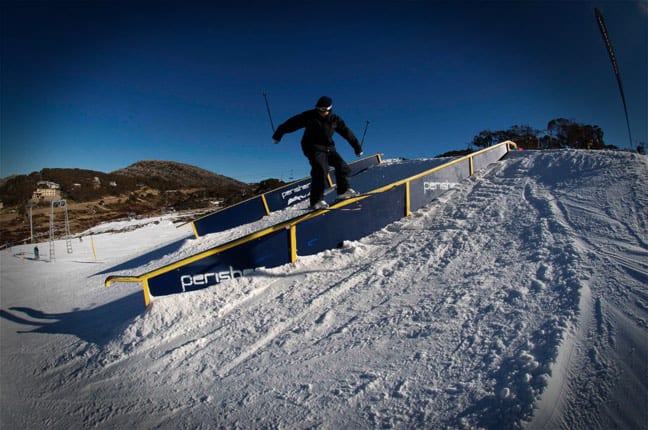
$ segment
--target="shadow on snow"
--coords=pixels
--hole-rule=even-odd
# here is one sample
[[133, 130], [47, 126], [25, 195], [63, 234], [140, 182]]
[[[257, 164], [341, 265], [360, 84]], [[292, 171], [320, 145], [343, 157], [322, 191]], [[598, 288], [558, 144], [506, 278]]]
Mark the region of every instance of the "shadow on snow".
[[141, 292], [136, 292], [115, 301], [90, 309], [84, 310], [76, 309], [69, 312], [57, 313], [50, 313], [26, 307], [10, 307], [10, 311], [0, 310], [0, 317], [21, 325], [36, 327], [31, 330], [20, 330], [16, 333], [69, 334], [99, 346], [104, 346], [111, 340], [116, 332], [127, 323], [143, 312]]

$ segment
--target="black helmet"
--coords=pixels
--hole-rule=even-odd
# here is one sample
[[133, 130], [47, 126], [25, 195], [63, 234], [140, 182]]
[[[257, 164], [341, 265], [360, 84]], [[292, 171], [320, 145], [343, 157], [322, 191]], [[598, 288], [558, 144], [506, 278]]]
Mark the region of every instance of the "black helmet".
[[328, 108], [332, 107], [332, 100], [330, 97], [326, 96], [321, 96], [318, 100], [316, 104], [316, 108]]

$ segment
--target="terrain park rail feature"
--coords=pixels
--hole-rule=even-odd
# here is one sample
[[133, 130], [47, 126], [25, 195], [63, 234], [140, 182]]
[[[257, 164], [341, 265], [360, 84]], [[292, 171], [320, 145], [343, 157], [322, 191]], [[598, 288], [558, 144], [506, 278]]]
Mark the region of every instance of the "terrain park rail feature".
[[[123, 282], [138, 282], [142, 284], [146, 307], [151, 303], [151, 297], [187, 292], [211, 287], [226, 280], [253, 275], [255, 269], [263, 267], [274, 267], [293, 262], [300, 256], [312, 255], [325, 250], [337, 248], [345, 241], [358, 240], [406, 216], [428, 204], [453, 187], [459, 182], [492, 163], [498, 161], [517, 146], [513, 141], [507, 141], [462, 157], [416, 160], [406, 163], [382, 163], [379, 156], [368, 167], [360, 169], [353, 180], [354, 188], [362, 194], [335, 204], [333, 192], [326, 196], [332, 208], [303, 213], [271, 226], [139, 275], [113, 275], [106, 278], [105, 283], [106, 287]], [[242, 217], [238, 220], [256, 219], [258, 212]], [[234, 213], [245, 213], [240, 207], [247, 207], [245, 201]], [[348, 207], [356, 210], [335, 210]]]
[[[279, 211], [309, 199], [311, 184], [311, 178], [307, 177], [291, 183], [204, 216], [191, 222], [194, 233], [197, 238], [208, 234], [227, 230], [245, 224], [256, 221], [273, 212]], [[362, 173], [371, 167], [381, 163], [381, 155], [378, 154], [349, 163], [351, 170], [349, 176], [354, 177]], [[334, 175], [329, 172], [328, 183], [331, 188], [335, 186]]]

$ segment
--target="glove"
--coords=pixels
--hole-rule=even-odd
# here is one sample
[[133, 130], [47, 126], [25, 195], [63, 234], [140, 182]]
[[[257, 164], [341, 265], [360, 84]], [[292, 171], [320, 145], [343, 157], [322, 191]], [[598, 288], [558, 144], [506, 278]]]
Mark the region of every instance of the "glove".
[[280, 141], [276, 139], [273, 139], [274, 144], [279, 144]]

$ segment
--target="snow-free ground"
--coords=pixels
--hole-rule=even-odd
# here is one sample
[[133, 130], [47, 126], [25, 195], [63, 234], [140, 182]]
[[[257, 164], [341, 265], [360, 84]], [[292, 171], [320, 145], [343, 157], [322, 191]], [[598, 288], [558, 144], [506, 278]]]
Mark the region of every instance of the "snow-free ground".
[[[73, 254], [65, 253], [65, 242], [56, 242], [56, 260], [50, 261], [48, 243], [39, 244], [41, 260], [33, 260], [32, 246], [19, 246], [0, 252], [0, 428], [9, 429], [135, 428], [140, 429], [284, 428], [587, 429], [648, 429], [648, 157], [626, 152], [564, 151], [517, 152], [466, 180], [427, 207], [363, 239], [326, 252], [196, 292], [156, 298], [145, 311], [140, 284], [116, 284], [107, 290], [102, 281], [116, 267], [137, 275], [151, 267], [195, 253], [215, 238], [193, 239], [189, 226], [178, 227], [171, 217], [102, 225], [73, 240]], [[242, 234], [235, 228], [217, 240]]]

